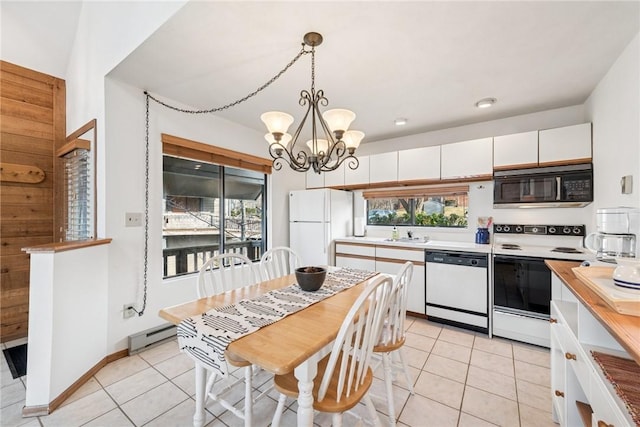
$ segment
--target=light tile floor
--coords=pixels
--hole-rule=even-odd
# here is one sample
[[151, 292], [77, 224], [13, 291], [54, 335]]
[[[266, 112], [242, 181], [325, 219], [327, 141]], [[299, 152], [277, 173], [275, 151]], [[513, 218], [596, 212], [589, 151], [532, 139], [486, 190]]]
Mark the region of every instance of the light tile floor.
[[[394, 396], [396, 411], [400, 426], [523, 426], [555, 426], [551, 419], [549, 350], [499, 338], [489, 339], [484, 335], [409, 317], [406, 342], [404, 350], [415, 385], [415, 395], [410, 395], [402, 375], [398, 375]], [[108, 427], [131, 426], [190, 426], [195, 405], [193, 364], [190, 358], [180, 353], [175, 340], [111, 363], [102, 369], [48, 417], [21, 418], [21, 411], [25, 401], [26, 378], [12, 379], [5, 360], [2, 356], [0, 425], [4, 427], [15, 426], [104, 426]], [[242, 422], [216, 403], [207, 406], [207, 426], [241, 426]], [[256, 424], [262, 426], [269, 425], [277, 400], [277, 394], [272, 390], [268, 397], [259, 401], [254, 407]], [[377, 371], [371, 394], [384, 426], [388, 421], [381, 366]], [[282, 420], [282, 426], [295, 426], [296, 402], [289, 401]], [[254, 383], [259, 390], [268, 386], [272, 379], [265, 373], [261, 373]], [[315, 419], [317, 426], [330, 425], [330, 417], [319, 413]], [[242, 386], [232, 392], [231, 399], [242, 400]], [[356, 418], [348, 415], [344, 419], [345, 426], [356, 425]], [[364, 405], [358, 405], [353, 411], [366, 417]]]

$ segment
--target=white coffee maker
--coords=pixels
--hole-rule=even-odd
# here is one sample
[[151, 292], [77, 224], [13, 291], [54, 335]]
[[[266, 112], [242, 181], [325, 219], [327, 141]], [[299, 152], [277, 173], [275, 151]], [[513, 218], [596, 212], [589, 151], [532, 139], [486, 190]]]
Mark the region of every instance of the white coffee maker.
[[584, 246], [596, 254], [596, 259], [607, 262], [615, 262], [615, 258], [633, 258], [639, 255], [638, 249], [640, 234], [640, 209], [627, 207], [617, 207], [613, 208], [601, 208], [596, 210], [596, 232], [588, 235], [585, 239]]

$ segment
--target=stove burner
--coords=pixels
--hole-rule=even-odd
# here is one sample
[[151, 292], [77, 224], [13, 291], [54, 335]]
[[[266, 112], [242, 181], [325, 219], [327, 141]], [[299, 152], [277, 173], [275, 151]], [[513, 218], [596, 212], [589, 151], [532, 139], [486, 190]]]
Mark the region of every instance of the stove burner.
[[502, 244], [502, 249], [511, 250], [521, 250], [521, 248], [519, 245], [515, 244]]
[[569, 253], [574, 254], [579, 254], [583, 252], [575, 248], [565, 247], [557, 247], [553, 249], [552, 248], [551, 252]]

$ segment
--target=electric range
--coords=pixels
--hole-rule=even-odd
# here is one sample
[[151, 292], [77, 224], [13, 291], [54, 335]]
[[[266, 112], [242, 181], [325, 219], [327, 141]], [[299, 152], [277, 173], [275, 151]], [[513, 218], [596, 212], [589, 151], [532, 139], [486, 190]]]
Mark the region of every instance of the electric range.
[[552, 287], [551, 270], [544, 264], [545, 259], [568, 260], [582, 261], [595, 259], [594, 255], [582, 247], [585, 231], [585, 225], [545, 225], [495, 224], [493, 228], [494, 236], [492, 250], [492, 334], [533, 344], [550, 347], [549, 326], [550, 303], [552, 296]]

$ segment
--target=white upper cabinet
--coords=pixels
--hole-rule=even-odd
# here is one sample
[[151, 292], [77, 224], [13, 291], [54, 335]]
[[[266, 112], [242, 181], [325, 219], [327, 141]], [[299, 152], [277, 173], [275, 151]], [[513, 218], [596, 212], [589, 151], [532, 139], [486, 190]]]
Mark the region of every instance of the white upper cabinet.
[[440, 160], [441, 146], [426, 147], [404, 150], [398, 152], [398, 181], [425, 180], [436, 180], [440, 179]]
[[493, 165], [495, 169], [516, 166], [537, 166], [538, 162], [538, 130], [534, 131], [494, 137], [493, 144]]
[[323, 172], [324, 178], [324, 187], [343, 187], [345, 183], [345, 169], [347, 162], [348, 164], [349, 159], [346, 159], [336, 170], [328, 172]]
[[493, 150], [492, 146], [493, 139], [492, 137], [441, 145], [441, 179], [447, 179], [460, 178], [484, 175], [491, 175], [493, 172]]
[[370, 167], [369, 172], [369, 183], [392, 182], [396, 182], [398, 179], [398, 151], [393, 152], [390, 152], [372, 155], [369, 156], [369, 163]]
[[592, 159], [592, 149], [591, 122], [577, 125], [539, 131], [539, 164], [561, 162], [569, 160], [576, 160], [580, 159], [586, 161]]
[[361, 185], [369, 183], [369, 156], [356, 156], [359, 161], [359, 165], [357, 169], [353, 170], [349, 167], [347, 165], [344, 170], [344, 180], [345, 185]]

